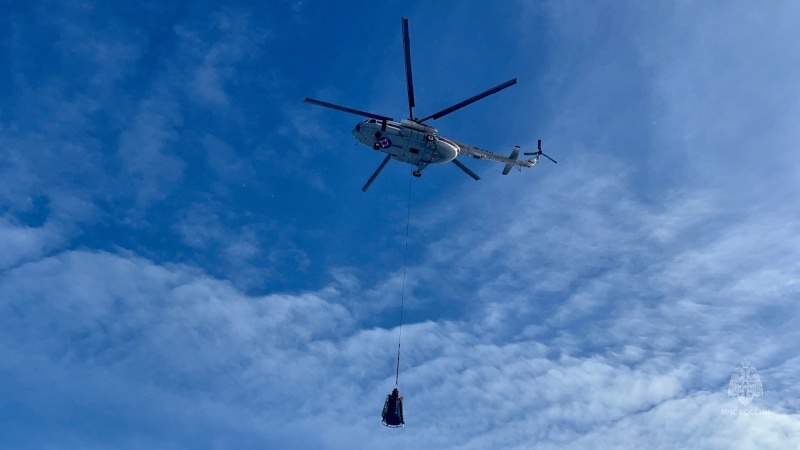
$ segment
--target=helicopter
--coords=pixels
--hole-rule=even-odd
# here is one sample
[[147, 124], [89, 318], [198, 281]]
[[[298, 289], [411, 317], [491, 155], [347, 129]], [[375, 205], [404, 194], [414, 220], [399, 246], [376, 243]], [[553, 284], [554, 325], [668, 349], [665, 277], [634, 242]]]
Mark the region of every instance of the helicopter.
[[482, 99], [499, 92], [517, 83], [517, 78], [512, 79], [433, 114], [421, 119], [415, 117], [413, 113], [415, 102], [411, 64], [410, 43], [407, 18], [402, 18], [402, 31], [409, 114], [408, 118], [398, 122], [389, 117], [309, 98], [303, 99], [307, 103], [369, 118], [355, 125], [351, 133], [361, 144], [386, 154], [384, 159], [361, 190], [366, 192], [391, 159], [416, 166], [412, 173], [413, 177], [420, 177], [422, 171], [429, 165], [443, 164], [451, 162], [468, 175], [477, 181], [481, 178], [458, 158], [462, 155], [481, 160], [485, 159], [505, 164], [502, 174], [507, 175], [513, 167], [534, 167], [542, 155], [557, 164], [554, 159], [542, 152], [541, 139], [538, 140], [538, 150], [534, 152], [526, 152], [522, 155], [533, 155], [530, 159], [518, 159], [521, 147], [515, 146], [510, 155], [506, 156], [438, 135], [438, 129], [424, 123], [429, 120], [436, 120]]

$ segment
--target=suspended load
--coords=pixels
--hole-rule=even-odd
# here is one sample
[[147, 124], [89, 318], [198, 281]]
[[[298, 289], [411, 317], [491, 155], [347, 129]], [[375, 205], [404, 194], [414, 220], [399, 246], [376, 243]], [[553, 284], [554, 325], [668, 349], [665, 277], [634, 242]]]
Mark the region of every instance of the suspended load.
[[387, 396], [382, 413], [382, 422], [384, 426], [395, 428], [403, 427], [405, 423], [403, 413], [403, 403], [402, 405], [403, 397], [399, 397], [399, 390], [395, 387], [391, 394]]

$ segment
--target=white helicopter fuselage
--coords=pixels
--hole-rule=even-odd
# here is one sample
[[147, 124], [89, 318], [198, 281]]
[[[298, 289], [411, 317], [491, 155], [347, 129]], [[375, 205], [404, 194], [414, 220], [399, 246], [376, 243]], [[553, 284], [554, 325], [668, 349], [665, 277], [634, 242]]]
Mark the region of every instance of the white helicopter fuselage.
[[459, 155], [459, 146], [453, 142], [438, 136], [435, 128], [406, 119], [401, 122], [386, 121], [385, 126], [383, 121], [370, 119], [356, 124], [352, 133], [360, 143], [375, 150], [390, 154], [393, 159], [409, 164], [423, 167], [429, 164], [443, 164], [451, 161]]
[[459, 155], [469, 156], [478, 159], [487, 159], [515, 166], [530, 167], [536, 164], [539, 157], [527, 160], [517, 160], [518, 146], [509, 157], [462, 143], [437, 135], [437, 129], [405, 118], [402, 122], [388, 121], [384, 122], [376, 119], [369, 119], [356, 124], [351, 133], [360, 143], [368, 147], [391, 155], [393, 159], [416, 166], [421, 170], [427, 165], [444, 164], [452, 161]]

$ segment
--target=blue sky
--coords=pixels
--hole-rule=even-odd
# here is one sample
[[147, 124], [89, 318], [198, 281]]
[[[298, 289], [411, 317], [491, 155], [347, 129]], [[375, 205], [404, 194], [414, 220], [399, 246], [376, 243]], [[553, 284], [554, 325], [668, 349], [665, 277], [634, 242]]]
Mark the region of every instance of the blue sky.
[[[800, 289], [799, 139], [800, 6], [793, 2], [551, 2], [353, 2], [345, 6], [310, 2], [141, 2], [134, 7], [98, 2], [15, 2], [0, 9], [0, 241], [0, 448], [373, 448], [390, 445], [418, 448], [796, 448], [800, 441], [798, 329]], [[515, 76], [520, 84], [433, 123], [442, 135], [505, 154], [516, 144], [533, 151], [538, 138], [557, 161], [502, 177], [498, 163], [467, 161], [484, 179], [476, 183], [452, 165], [430, 167], [411, 184], [411, 216], [400, 388], [406, 399], [407, 428], [392, 431], [379, 425], [381, 404], [393, 385], [410, 167], [393, 161], [366, 194], [359, 191], [382, 157], [353, 141], [350, 131], [359, 118], [302, 103], [306, 96], [400, 118], [406, 112], [400, 18], [409, 17], [418, 113], [431, 113]], [[746, 357], [760, 371], [765, 393], [749, 406], [770, 411], [768, 415], [729, 416], [721, 411], [742, 406], [725, 394], [730, 377]]]

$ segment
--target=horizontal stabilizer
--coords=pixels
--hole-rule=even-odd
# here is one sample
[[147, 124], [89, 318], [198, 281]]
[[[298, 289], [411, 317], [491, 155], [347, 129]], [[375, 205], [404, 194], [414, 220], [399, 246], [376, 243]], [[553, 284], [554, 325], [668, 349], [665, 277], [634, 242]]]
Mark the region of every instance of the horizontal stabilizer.
[[[516, 160], [518, 157], [520, 151], [520, 147], [519, 146], [515, 146], [515, 147], [512, 151], [509, 157], [509, 159]], [[503, 175], [507, 175], [510, 171], [514, 165], [515, 164], [506, 164], [502, 173]]]

